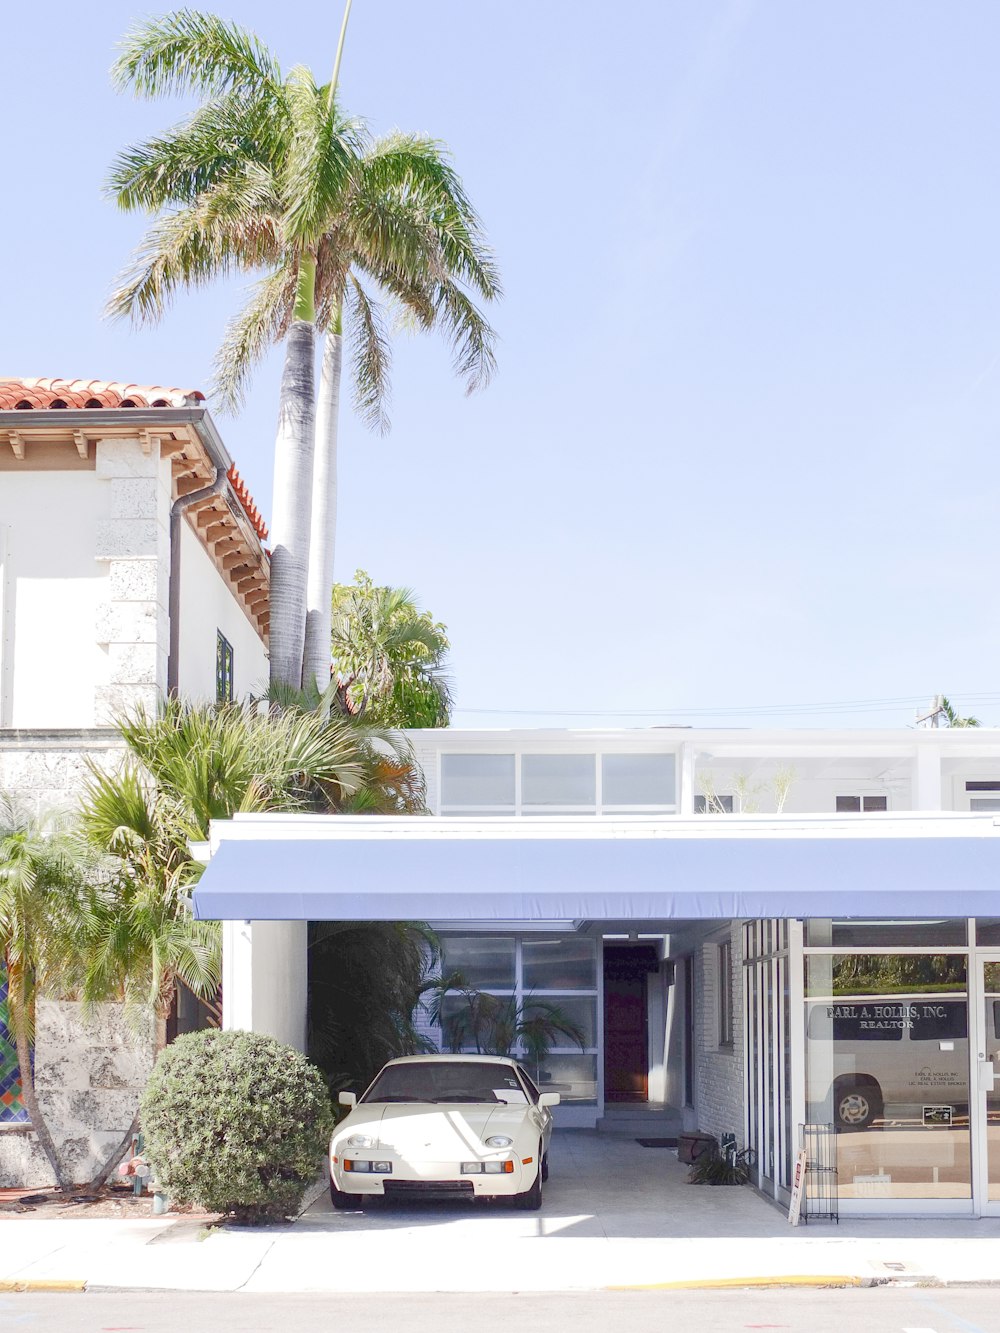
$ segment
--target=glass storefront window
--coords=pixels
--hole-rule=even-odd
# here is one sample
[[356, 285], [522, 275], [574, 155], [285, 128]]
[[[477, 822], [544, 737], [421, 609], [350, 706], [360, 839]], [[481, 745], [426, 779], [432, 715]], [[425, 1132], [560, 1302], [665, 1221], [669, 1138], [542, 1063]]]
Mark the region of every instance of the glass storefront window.
[[442, 975], [446, 977], [459, 972], [467, 985], [481, 989], [514, 989], [516, 978], [514, 937], [467, 936], [442, 939]]
[[963, 955], [844, 954], [806, 956], [806, 1114], [811, 1123], [833, 1123], [838, 1131], [839, 1188], [841, 1199], [969, 1199], [971, 1191], [970, 1150], [967, 961]]
[[563, 1100], [569, 1102], [592, 1102], [596, 1100], [597, 1090], [597, 1054], [558, 1054], [551, 1054], [536, 1067], [529, 1059], [523, 1061], [525, 1067], [542, 1092], [550, 1091], [559, 1092]]
[[951, 945], [964, 947], [968, 941], [967, 919], [904, 920], [895, 921], [855, 919], [810, 919], [805, 924], [805, 942], [808, 947], [840, 947], [844, 948], [877, 947], [899, 948], [928, 946], [937, 947]]
[[594, 990], [596, 986], [596, 941], [585, 938], [542, 939], [526, 938], [523, 943], [523, 984], [526, 991], [547, 990]]

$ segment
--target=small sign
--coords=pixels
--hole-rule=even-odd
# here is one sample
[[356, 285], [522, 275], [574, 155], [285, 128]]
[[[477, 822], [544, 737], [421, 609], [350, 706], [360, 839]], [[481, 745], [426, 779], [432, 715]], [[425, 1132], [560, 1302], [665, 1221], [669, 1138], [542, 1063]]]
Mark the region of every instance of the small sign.
[[799, 1224], [802, 1200], [804, 1196], [806, 1172], [808, 1157], [806, 1150], [802, 1148], [797, 1157], [794, 1170], [790, 1198], [788, 1218], [789, 1224], [794, 1226]]
[[951, 1127], [953, 1123], [953, 1107], [949, 1105], [926, 1105], [922, 1107], [923, 1112], [922, 1119], [924, 1126], [944, 1126]]

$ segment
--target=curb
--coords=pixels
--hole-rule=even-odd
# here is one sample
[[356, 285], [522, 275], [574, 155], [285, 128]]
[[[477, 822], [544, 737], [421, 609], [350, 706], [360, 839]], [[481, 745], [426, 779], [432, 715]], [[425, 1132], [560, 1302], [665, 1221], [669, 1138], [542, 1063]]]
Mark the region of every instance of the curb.
[[82, 1280], [27, 1279], [8, 1279], [0, 1281], [0, 1293], [61, 1292], [84, 1292], [86, 1288], [86, 1282]]
[[819, 1288], [856, 1288], [886, 1285], [884, 1279], [863, 1277], [852, 1275], [796, 1275], [729, 1277], [669, 1281], [668, 1282], [604, 1287], [605, 1291], [651, 1291], [794, 1287]]

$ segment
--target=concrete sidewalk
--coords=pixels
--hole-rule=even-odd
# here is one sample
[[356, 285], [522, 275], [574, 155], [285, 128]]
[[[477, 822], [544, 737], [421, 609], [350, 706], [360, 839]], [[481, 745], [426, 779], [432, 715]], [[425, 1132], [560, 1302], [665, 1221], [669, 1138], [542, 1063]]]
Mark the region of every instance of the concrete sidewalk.
[[181, 1217], [130, 1221], [17, 1219], [0, 1221], [0, 1290], [22, 1285], [36, 1289], [51, 1284], [111, 1288], [268, 1292], [568, 1291], [612, 1288], [813, 1282], [867, 1285], [888, 1282], [967, 1283], [1000, 1281], [1000, 1219], [866, 1221], [790, 1228], [780, 1213], [749, 1190], [687, 1186], [685, 1169], [668, 1150], [642, 1149], [634, 1140], [563, 1130], [553, 1140], [552, 1171], [541, 1213], [520, 1213], [498, 1205], [413, 1204], [337, 1214], [323, 1193], [294, 1224], [260, 1229], [206, 1229]]

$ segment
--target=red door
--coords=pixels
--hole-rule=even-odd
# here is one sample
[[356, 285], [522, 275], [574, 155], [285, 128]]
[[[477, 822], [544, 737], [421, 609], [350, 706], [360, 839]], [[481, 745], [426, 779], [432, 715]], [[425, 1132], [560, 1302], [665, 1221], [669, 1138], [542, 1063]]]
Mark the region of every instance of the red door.
[[648, 1092], [646, 973], [633, 971], [630, 976], [623, 970], [608, 968], [605, 975], [605, 1101], [612, 1102], [647, 1101]]

